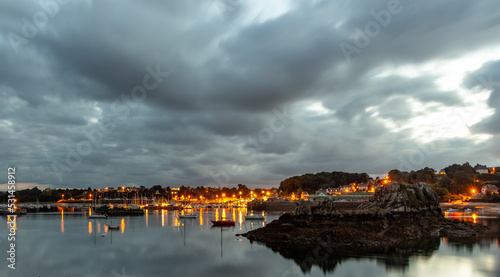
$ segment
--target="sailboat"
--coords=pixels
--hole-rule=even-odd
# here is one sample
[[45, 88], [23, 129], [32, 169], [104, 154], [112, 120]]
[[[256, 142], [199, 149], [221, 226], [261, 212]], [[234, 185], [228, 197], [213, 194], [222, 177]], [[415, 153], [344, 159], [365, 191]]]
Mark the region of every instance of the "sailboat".
[[112, 225], [112, 219], [110, 224], [107, 224], [108, 230], [119, 230], [120, 226], [119, 228], [119, 225]]
[[250, 214], [246, 213], [248, 214], [244, 216], [245, 220], [263, 220], [265, 219], [263, 215], [255, 214], [253, 214], [252, 209], [252, 202], [250, 202]]
[[195, 214], [191, 214], [193, 213], [190, 214], [178, 215], [178, 218], [181, 219], [196, 219], [197, 217], [197, 215]]
[[93, 214], [88, 217], [91, 219], [105, 219], [108, 217], [105, 215], [97, 214]]
[[213, 220], [212, 223], [214, 227], [222, 227], [231, 226], [235, 226], [235, 221], [227, 220]]
[[95, 208], [97, 205], [97, 201], [96, 197], [98, 196], [95, 196], [94, 201], [95, 202], [94, 205], [94, 210], [93, 210], [94, 212], [89, 215], [89, 218], [92, 219], [106, 219], [107, 217], [107, 215], [100, 214], [96, 214], [95, 212]]

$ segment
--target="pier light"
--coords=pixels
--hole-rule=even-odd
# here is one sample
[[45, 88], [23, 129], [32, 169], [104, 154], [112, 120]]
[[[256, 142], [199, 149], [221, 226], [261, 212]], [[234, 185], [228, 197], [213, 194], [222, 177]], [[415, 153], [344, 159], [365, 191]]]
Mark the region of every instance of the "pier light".
[[235, 198], [236, 197], [234, 193], [232, 197]]
[[222, 197], [226, 197], [226, 194], [224, 193], [223, 192]]

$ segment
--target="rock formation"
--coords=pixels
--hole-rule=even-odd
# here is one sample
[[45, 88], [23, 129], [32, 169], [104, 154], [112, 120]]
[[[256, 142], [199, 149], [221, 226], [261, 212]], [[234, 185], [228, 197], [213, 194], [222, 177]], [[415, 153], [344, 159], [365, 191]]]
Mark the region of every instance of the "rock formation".
[[487, 228], [485, 226], [454, 220], [445, 219], [442, 214], [437, 196], [426, 183], [409, 184], [392, 183], [376, 192], [370, 202], [361, 205], [358, 209], [348, 211], [336, 209], [334, 201], [325, 201], [316, 206], [309, 202], [304, 202], [292, 213], [282, 215], [279, 219], [272, 222], [264, 227], [242, 234], [250, 240], [261, 242], [275, 250], [281, 253], [295, 253], [299, 251], [307, 253], [319, 248], [324, 249], [335, 250], [335, 253], [354, 251], [361, 249], [366, 252], [375, 251], [386, 251], [388, 247], [412, 247], [419, 244], [422, 239], [445, 237], [468, 237], [475, 236]]
[[368, 204], [363, 204], [358, 208], [362, 209], [383, 210], [387, 212], [420, 212], [424, 211], [429, 212], [439, 212], [441, 215], [441, 210], [439, 204], [439, 200], [437, 196], [427, 183], [410, 184], [396, 183], [392, 183], [387, 186], [380, 188]]

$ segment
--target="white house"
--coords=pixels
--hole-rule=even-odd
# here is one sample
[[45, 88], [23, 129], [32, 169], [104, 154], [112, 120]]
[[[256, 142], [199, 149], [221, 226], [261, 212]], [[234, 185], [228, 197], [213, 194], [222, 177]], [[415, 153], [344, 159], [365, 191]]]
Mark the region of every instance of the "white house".
[[343, 186], [341, 187], [340, 188], [341, 192], [344, 193], [350, 193], [354, 192], [351, 186]]
[[489, 171], [488, 167], [481, 165], [477, 164], [474, 168], [476, 171], [476, 173], [481, 174], [488, 174], [489, 172]]
[[368, 184], [359, 184], [358, 187], [358, 191], [363, 192], [367, 192], [369, 188]]

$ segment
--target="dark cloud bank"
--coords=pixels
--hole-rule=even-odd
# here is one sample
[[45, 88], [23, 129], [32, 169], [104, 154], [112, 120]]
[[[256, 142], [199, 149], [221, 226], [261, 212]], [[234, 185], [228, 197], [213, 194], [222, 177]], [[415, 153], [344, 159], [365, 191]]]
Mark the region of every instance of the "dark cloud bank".
[[[382, 73], [389, 68], [417, 67], [430, 63], [443, 63], [477, 52], [500, 47], [500, 3], [493, 1], [293, 1], [281, 15], [268, 17], [279, 7], [270, 3], [260, 9], [258, 18], [248, 18], [257, 7], [250, 1], [221, 1], [46, 1], [44, 6], [37, 2], [11, 1], [1, 3], [0, 72], [0, 158], [5, 169], [12, 164], [18, 168], [18, 182], [48, 184], [60, 187], [115, 186], [126, 184], [145, 185], [235, 185], [239, 183], [262, 186], [276, 185], [285, 178], [303, 173], [334, 170], [383, 174], [394, 168], [409, 170], [430, 166], [439, 169], [451, 163], [476, 162], [499, 165], [500, 62], [493, 59], [467, 72], [459, 85], [467, 92], [491, 91], [485, 102], [492, 114], [469, 126], [469, 136], [439, 136], [426, 143], [414, 136], [411, 120], [434, 109], [464, 107], [470, 103], [457, 91], [442, 89], [435, 80], [445, 72], [431, 70], [412, 76]], [[417, 101], [429, 108], [420, 112], [412, 108], [411, 101]], [[345, 45], [355, 50], [346, 56]], [[478, 134], [489, 135], [477, 142]]]

